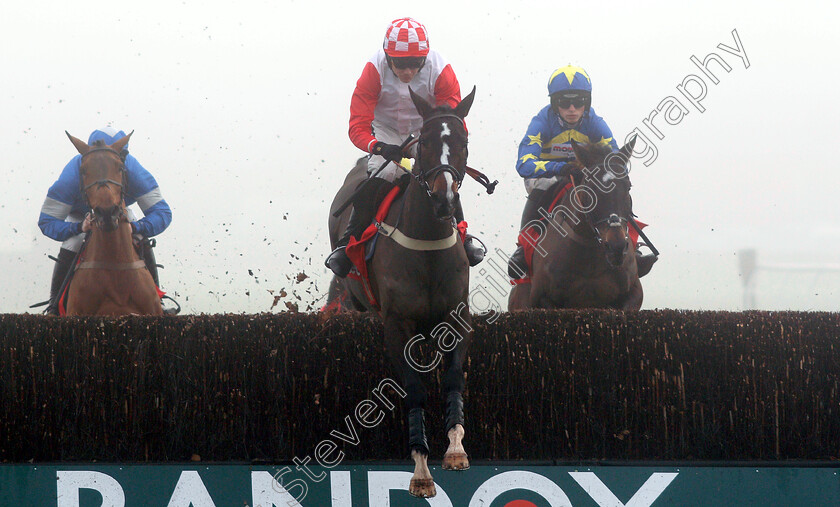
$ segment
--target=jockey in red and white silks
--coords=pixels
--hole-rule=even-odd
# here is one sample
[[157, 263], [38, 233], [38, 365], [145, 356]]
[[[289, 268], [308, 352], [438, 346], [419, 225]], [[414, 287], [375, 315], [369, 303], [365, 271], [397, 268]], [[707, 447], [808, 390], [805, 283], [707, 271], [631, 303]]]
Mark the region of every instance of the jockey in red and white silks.
[[[349, 138], [358, 148], [370, 154], [368, 162], [368, 175], [378, 171], [387, 161], [391, 161], [364, 188], [356, 197], [348, 224], [325, 263], [338, 277], [345, 277], [353, 266], [343, 249], [352, 236], [358, 238], [371, 221], [383, 189], [394, 182], [404, 171], [398, 164], [404, 155], [400, 146], [410, 134], [419, 134], [423, 121], [410, 96], [409, 88], [429, 103], [438, 106], [446, 104], [453, 108], [461, 101], [460, 86], [451, 65], [438, 53], [430, 49], [426, 27], [411, 18], [401, 18], [391, 22], [386, 30], [383, 46], [366, 64], [358, 81], [351, 100], [349, 128]], [[473, 244], [471, 236], [467, 235], [464, 246], [470, 265], [475, 265], [484, 258], [484, 249]], [[454, 218], [458, 222], [463, 221], [463, 211], [458, 203]], [[414, 156], [416, 150], [412, 148], [408, 156]]]
[[[361, 150], [371, 153], [377, 141], [399, 146], [409, 134], [417, 134], [422, 126], [422, 120], [409, 95], [409, 87], [430, 104], [456, 106], [461, 99], [460, 86], [452, 67], [440, 54], [430, 49], [425, 56], [425, 62], [410, 82], [402, 82], [391, 69], [386, 51], [382, 48], [367, 62], [358, 81], [351, 100], [349, 134], [351, 141]], [[399, 170], [395, 164], [389, 164], [378, 176], [393, 182]], [[369, 172], [376, 170], [385, 162], [382, 156], [374, 154], [368, 162]]]

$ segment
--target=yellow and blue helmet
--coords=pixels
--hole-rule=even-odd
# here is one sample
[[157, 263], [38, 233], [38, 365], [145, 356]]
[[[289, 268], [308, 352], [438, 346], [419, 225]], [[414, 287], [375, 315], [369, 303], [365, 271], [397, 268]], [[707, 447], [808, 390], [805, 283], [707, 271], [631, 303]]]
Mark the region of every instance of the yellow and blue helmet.
[[592, 89], [591, 81], [585, 70], [579, 67], [571, 65], [556, 69], [552, 74], [548, 82], [548, 89], [549, 95], [561, 92], [574, 91], [578, 91], [591, 93]]
[[569, 98], [582, 96], [585, 102], [585, 109], [587, 113], [591, 106], [591, 93], [592, 89], [591, 80], [585, 70], [579, 67], [571, 65], [568, 65], [557, 69], [552, 73], [547, 85], [551, 102], [552, 109], [556, 111], [560, 99], [564, 97]]

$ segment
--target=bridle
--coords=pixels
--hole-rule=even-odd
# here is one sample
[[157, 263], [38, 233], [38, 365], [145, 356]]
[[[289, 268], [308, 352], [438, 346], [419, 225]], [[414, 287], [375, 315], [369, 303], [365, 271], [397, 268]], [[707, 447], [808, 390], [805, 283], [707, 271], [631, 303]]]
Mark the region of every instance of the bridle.
[[421, 129], [421, 133], [416, 142], [420, 141], [417, 148], [417, 157], [419, 169], [419, 174], [411, 173], [428, 196], [432, 197], [432, 192], [427, 180], [431, 179], [433, 180], [442, 172], [446, 172], [450, 173], [457, 184], [459, 189], [466, 174], [466, 169], [459, 170], [450, 164], [440, 164], [428, 170], [423, 169], [421, 162], [422, 162], [423, 131], [428, 123], [434, 120], [445, 118], [449, 118], [456, 119], [459, 123], [463, 125], [463, 119], [454, 113], [445, 112], [436, 114], [424, 119]]
[[[90, 201], [87, 195], [87, 190], [95, 186], [100, 185], [106, 186], [110, 184], [115, 185], [120, 188], [120, 200], [124, 203], [127, 171], [125, 165], [125, 155], [108, 146], [97, 146], [81, 155], [79, 170], [79, 179], [81, 192], [84, 197], [87, 207], [91, 209], [91, 214], [92, 218], [98, 225], [102, 225], [103, 217], [96, 215], [95, 209], [91, 206]], [[85, 186], [82, 171], [82, 164], [87, 156], [96, 152], [109, 152], [114, 154], [120, 159], [120, 165], [121, 181], [119, 182], [112, 179], [105, 178], [97, 180]], [[121, 206], [117, 219], [119, 221], [126, 217], [126, 211], [125, 206]]]
[[[603, 224], [607, 224], [611, 228], [623, 228], [626, 237], [629, 233], [629, 218], [621, 216], [615, 213], [611, 213], [608, 217], [593, 222], [588, 212], [583, 212], [584, 219], [588, 225], [594, 239], [599, 247], [604, 247], [603, 240], [597, 228]], [[580, 201], [579, 195], [574, 190], [578, 187], [573, 175], [570, 174], [569, 177], [573, 187], [571, 192], [570, 199], [574, 197], [577, 201], [579, 211], [585, 208]], [[632, 208], [630, 212], [632, 216]]]

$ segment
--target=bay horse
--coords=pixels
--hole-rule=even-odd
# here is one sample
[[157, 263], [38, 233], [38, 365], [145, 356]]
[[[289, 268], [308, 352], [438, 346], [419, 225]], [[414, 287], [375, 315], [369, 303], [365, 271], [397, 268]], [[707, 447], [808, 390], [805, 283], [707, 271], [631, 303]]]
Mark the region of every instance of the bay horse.
[[[415, 467], [408, 491], [414, 496], [424, 498], [436, 496], [436, 489], [428, 464], [429, 449], [426, 438], [424, 419], [427, 391], [419, 374], [433, 370], [442, 361], [444, 365], [443, 394], [446, 403], [445, 426], [449, 442], [442, 465], [445, 470], [464, 470], [471, 466], [463, 446], [464, 430], [463, 392], [465, 385], [464, 365], [472, 335], [472, 329], [468, 303], [469, 283], [469, 266], [465, 251], [452, 222], [460, 185], [465, 176], [467, 160], [467, 133], [464, 120], [472, 104], [475, 92], [475, 88], [454, 108], [444, 105], [434, 107], [410, 90], [412, 101], [423, 119], [415, 163], [405, 191], [395, 200], [382, 224], [375, 252], [368, 265], [370, 287], [379, 308], [374, 307], [366, 296], [361, 282], [348, 277], [333, 285], [334, 295], [345, 293], [353, 308], [374, 312], [383, 321], [385, 352], [405, 388], [410, 451]], [[351, 172], [333, 202], [330, 210], [336, 210], [366, 177], [363, 158]], [[431, 365], [421, 365], [416, 359], [415, 344], [427, 338], [437, 347]], [[330, 220], [330, 235], [333, 247], [348, 218], [347, 210], [340, 220]]]
[[91, 145], [67, 133], [70, 140], [81, 155], [79, 175], [82, 194], [91, 210], [91, 229], [68, 289], [67, 315], [91, 315], [116, 316], [132, 314], [155, 315], [163, 314], [158, 292], [151, 275], [135, 250], [124, 198], [127, 179], [124, 162], [121, 153], [132, 134], [127, 135], [109, 146], [100, 140]]
[[532, 308], [608, 308], [626, 310], [637, 310], [642, 306], [643, 294], [636, 262], [635, 248], [629, 230], [632, 213], [632, 203], [629, 192], [631, 186], [626, 163], [632, 153], [635, 137], [616, 153], [605, 142], [583, 145], [572, 141], [576, 161], [571, 163], [567, 178], [546, 193], [549, 198], [554, 199], [566, 182], [571, 181], [572, 185], [552, 211], [546, 210], [547, 201], [541, 208], [541, 235], [534, 241], [535, 249], [532, 259], [530, 282], [517, 284], [510, 293], [508, 307], [510, 311]]

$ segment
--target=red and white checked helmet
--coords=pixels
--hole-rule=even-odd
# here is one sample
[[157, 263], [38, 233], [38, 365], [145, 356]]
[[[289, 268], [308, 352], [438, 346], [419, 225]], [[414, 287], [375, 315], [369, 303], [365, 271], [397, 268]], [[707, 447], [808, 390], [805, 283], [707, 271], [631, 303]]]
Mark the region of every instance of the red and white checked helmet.
[[429, 51], [429, 46], [427, 32], [424, 25], [409, 17], [393, 20], [386, 31], [383, 47], [387, 55], [393, 57], [422, 57], [427, 55]]

